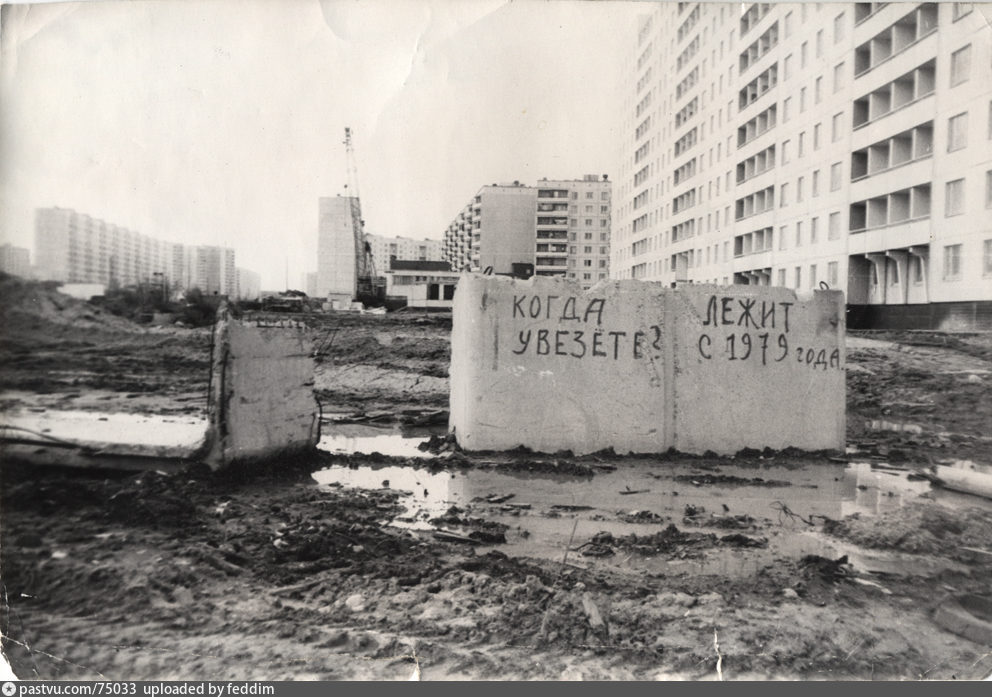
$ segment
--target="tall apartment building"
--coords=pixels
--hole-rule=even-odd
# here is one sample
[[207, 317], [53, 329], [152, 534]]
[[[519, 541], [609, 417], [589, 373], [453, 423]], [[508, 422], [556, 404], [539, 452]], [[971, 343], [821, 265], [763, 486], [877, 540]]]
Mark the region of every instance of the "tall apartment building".
[[510, 273], [514, 263], [532, 264], [536, 275], [562, 276], [578, 281], [585, 289], [609, 276], [612, 183], [605, 176], [587, 175], [579, 180], [541, 180], [534, 188], [520, 184], [484, 186], [462, 210], [445, 231], [443, 246], [444, 259], [456, 270], [483, 270], [492, 266], [494, 273]]
[[75, 211], [56, 207], [36, 210], [35, 238], [36, 275], [43, 280], [125, 286], [165, 279], [175, 291], [196, 287], [206, 294], [220, 294], [234, 297], [237, 291], [234, 250], [226, 247], [206, 246], [189, 246], [155, 239]]
[[0, 246], [0, 271], [6, 273], [24, 278], [28, 278], [31, 272], [30, 265], [30, 254], [28, 249], [14, 246], [10, 244], [4, 244]]
[[419, 240], [406, 237], [389, 237], [371, 234], [366, 234], [365, 238], [372, 252], [376, 273], [381, 275], [390, 268], [390, 258], [394, 257], [399, 260], [412, 261], [443, 261], [442, 250], [442, 239], [425, 239]]
[[357, 292], [357, 253], [354, 220], [357, 214], [357, 198], [348, 196], [320, 197], [319, 202], [316, 296], [327, 297], [349, 301], [355, 297]]
[[171, 282], [175, 282], [175, 253], [183, 246], [158, 240], [72, 210], [57, 208], [37, 209], [35, 225], [35, 253], [37, 274], [43, 280], [53, 280], [71, 283], [98, 283], [107, 286], [117, 284], [122, 286], [155, 280], [157, 274], [164, 274]]
[[208, 246], [193, 246], [186, 248], [187, 256], [187, 269], [184, 281], [181, 285], [188, 288], [197, 288], [206, 295], [225, 295], [234, 299], [237, 295], [238, 277], [234, 250], [226, 247]]
[[236, 276], [237, 280], [235, 297], [240, 300], [257, 300], [260, 296], [261, 284], [260, 274], [256, 272], [246, 269], [240, 267], [236, 267]]
[[622, 157], [617, 188], [612, 266], [616, 277], [681, 282], [768, 284], [807, 289], [826, 284], [846, 291], [848, 304], [897, 314], [907, 308], [992, 300], [992, 37], [992, 31], [981, 12], [964, 3], [723, 4], [659, 3], [639, 23], [624, 105]]

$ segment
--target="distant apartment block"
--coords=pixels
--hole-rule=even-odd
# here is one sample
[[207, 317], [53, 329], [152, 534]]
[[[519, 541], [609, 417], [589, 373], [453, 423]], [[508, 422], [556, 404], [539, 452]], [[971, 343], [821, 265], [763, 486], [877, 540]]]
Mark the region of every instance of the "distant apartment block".
[[176, 270], [174, 262], [177, 250], [183, 246], [158, 240], [69, 209], [48, 208], [36, 210], [35, 245], [36, 270], [39, 278], [74, 283], [97, 283], [107, 286], [119, 285], [124, 286], [157, 279], [156, 274], [163, 275], [174, 283]]
[[358, 277], [358, 240], [364, 236], [356, 234], [356, 228], [360, 230], [360, 223], [356, 226], [356, 218], [359, 214], [357, 198], [348, 196], [320, 197], [319, 206], [317, 261], [317, 280], [315, 297], [329, 297], [349, 301], [356, 297]]
[[232, 298], [236, 297], [238, 278], [235, 263], [235, 253], [233, 249], [214, 246], [196, 246], [187, 248], [187, 276], [184, 285], [189, 288], [197, 288], [203, 293], [209, 295], [225, 295]]
[[617, 278], [772, 285], [811, 290], [823, 284], [846, 291], [848, 304], [879, 316], [904, 316], [930, 305], [992, 301], [992, 30], [982, 12], [969, 3], [733, 4], [655, 3], [641, 21], [628, 62], [621, 163], [614, 205], [613, 275]]
[[259, 273], [236, 266], [236, 275], [237, 281], [235, 297], [240, 300], [259, 300], [261, 291], [261, 279]]
[[133, 285], [137, 283], [167, 281], [171, 288], [181, 290], [196, 287], [206, 294], [220, 294], [234, 297], [238, 289], [234, 249], [214, 246], [190, 246], [158, 240], [75, 211], [56, 207], [36, 210], [35, 238], [36, 273], [40, 279], [71, 283], [96, 283], [106, 287]]
[[442, 251], [442, 239], [425, 239], [419, 240], [406, 237], [389, 237], [371, 234], [366, 234], [365, 239], [371, 249], [376, 273], [381, 275], [390, 268], [389, 263], [391, 258], [408, 261], [439, 261], [443, 260]]
[[495, 273], [510, 273], [514, 264], [532, 264], [537, 275], [562, 276], [576, 281], [586, 288], [609, 276], [612, 183], [604, 176], [587, 175], [579, 180], [541, 180], [534, 188], [519, 183], [484, 186], [451, 223], [445, 233], [442, 247], [445, 259], [456, 270], [484, 270], [491, 267]]
[[4, 244], [0, 246], [0, 271], [9, 274], [24, 278], [28, 278], [31, 274], [30, 261], [30, 254], [28, 249], [18, 247], [8, 244]]

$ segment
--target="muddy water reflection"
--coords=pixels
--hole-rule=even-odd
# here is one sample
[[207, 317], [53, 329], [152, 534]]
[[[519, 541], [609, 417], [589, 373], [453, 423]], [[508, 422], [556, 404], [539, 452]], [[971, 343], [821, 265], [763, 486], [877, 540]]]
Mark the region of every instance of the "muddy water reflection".
[[[691, 464], [661, 464], [646, 457], [615, 462], [616, 469], [587, 478], [525, 473], [490, 468], [431, 472], [424, 468], [387, 466], [333, 467], [315, 473], [314, 478], [322, 485], [369, 489], [387, 488], [401, 493], [400, 501], [407, 509], [391, 524], [412, 529], [431, 530], [429, 521], [456, 505], [469, 516], [507, 524], [507, 543], [492, 547], [508, 554], [561, 560], [569, 547], [568, 563], [580, 566], [608, 566], [648, 573], [751, 574], [775, 560], [815, 554], [835, 558], [845, 554], [860, 568], [895, 573], [918, 571], [920, 560], [895, 554], [862, 550], [817, 533], [802, 520], [816, 521], [818, 516], [839, 519], [856, 513], [872, 517], [902, 507], [925, 495], [947, 505], [959, 505], [962, 495], [935, 489], [926, 480], [911, 478], [910, 470], [878, 462], [824, 463], [800, 469], [774, 464], [760, 467], [722, 466], [717, 470], [705, 470]], [[617, 536], [656, 534], [671, 522], [683, 530], [711, 532], [720, 537], [734, 531], [768, 540], [767, 548], [745, 549], [714, 546], [698, 558], [670, 559], [620, 553], [604, 558], [583, 557], [576, 548], [603, 530]], [[404, 456], [425, 455], [415, 447], [427, 437], [388, 429], [370, 437], [368, 425], [347, 434], [335, 434], [364, 446], [356, 449]], [[724, 516], [749, 515], [755, 520], [751, 527], [737, 531], [683, 521], [687, 504], [707, 511], [698, 522], [712, 524]], [[707, 476], [719, 474], [765, 485], [708, 483]], [[651, 522], [629, 522], [639, 515]], [[335, 440], [336, 447], [347, 448], [344, 440]]]

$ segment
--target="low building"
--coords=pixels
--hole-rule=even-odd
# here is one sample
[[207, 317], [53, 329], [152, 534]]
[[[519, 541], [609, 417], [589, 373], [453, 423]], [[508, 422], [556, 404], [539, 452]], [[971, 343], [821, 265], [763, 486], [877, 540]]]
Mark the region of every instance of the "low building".
[[385, 274], [387, 281], [386, 292], [388, 296], [402, 296], [406, 298], [408, 308], [451, 308], [459, 274], [451, 270], [450, 263], [442, 261], [409, 261], [392, 259], [389, 267]]

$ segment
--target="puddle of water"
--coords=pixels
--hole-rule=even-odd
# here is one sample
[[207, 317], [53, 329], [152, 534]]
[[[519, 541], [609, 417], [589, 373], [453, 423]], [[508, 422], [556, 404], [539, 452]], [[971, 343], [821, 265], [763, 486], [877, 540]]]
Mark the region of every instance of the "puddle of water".
[[[946, 494], [932, 489], [929, 482], [907, 480], [908, 471], [878, 470], [872, 463], [826, 464], [803, 469], [722, 467], [719, 474], [788, 482], [789, 486], [694, 485], [673, 479], [679, 475], [699, 476], [705, 474], [689, 464], [672, 466], [641, 462], [619, 462], [616, 470], [587, 479], [487, 469], [437, 473], [414, 467], [332, 467], [314, 474], [317, 483], [361, 489], [387, 488], [401, 492], [400, 502], [407, 510], [390, 524], [421, 530], [432, 530], [429, 520], [443, 514], [452, 504], [467, 510], [467, 515], [507, 524], [507, 544], [480, 547], [480, 551], [497, 549], [511, 555], [561, 560], [569, 548], [568, 562], [580, 566], [604, 565], [650, 573], [679, 573], [748, 575], [779, 558], [800, 558], [811, 553], [833, 559], [846, 554], [860, 569], [912, 574], [920, 571], [920, 561], [891, 554], [869, 552], [814, 533], [795, 515], [808, 520], [817, 515], [837, 519], [856, 513], [873, 516], [901, 507], [925, 494], [941, 500]], [[574, 549], [602, 530], [617, 536], [656, 534], [670, 522], [685, 531], [713, 532], [719, 537], [736, 532], [769, 540], [766, 548], [749, 549], [718, 547], [710, 549], [700, 559], [675, 560], [623, 554], [593, 560]], [[750, 515], [758, 522], [755, 528], [740, 530], [690, 526], [682, 522], [686, 504], [706, 509], [706, 515]], [[617, 514], [630, 514], [645, 510], [661, 518], [649, 523], [627, 522]], [[501, 503], [486, 503], [485, 498], [513, 495]], [[954, 494], [948, 494], [949, 505], [953, 505]]]
[[435, 457], [432, 453], [419, 450], [418, 446], [435, 433], [443, 433], [447, 429], [413, 428], [402, 428], [398, 426], [373, 426], [366, 424], [324, 424], [318, 448], [332, 453], [347, 454], [359, 453], [370, 454], [376, 452], [386, 456], [410, 458], [428, 458]]
[[97, 448], [105, 452], [153, 454], [168, 457], [185, 455], [197, 448], [204, 440], [208, 424], [206, 420], [188, 416], [169, 416], [123, 413], [104, 413], [92, 411], [19, 409], [6, 412], [0, 417], [0, 433], [7, 437], [40, 440], [55, 439]]

